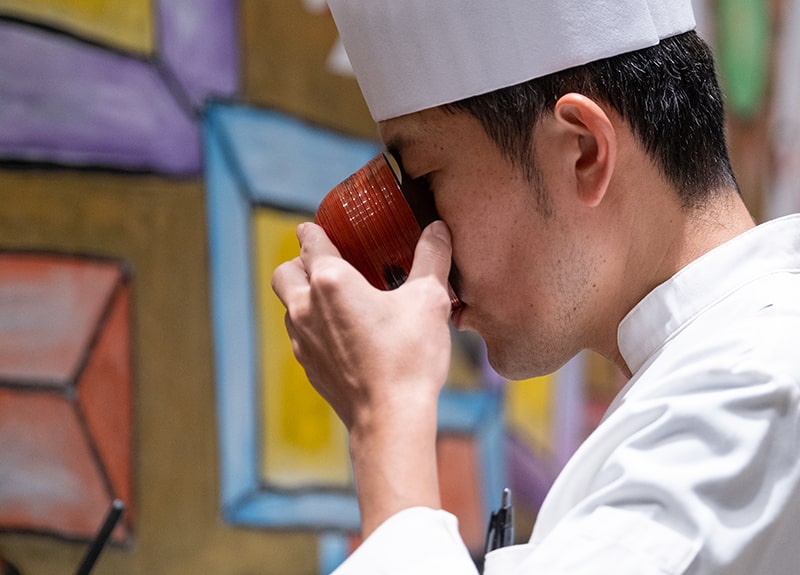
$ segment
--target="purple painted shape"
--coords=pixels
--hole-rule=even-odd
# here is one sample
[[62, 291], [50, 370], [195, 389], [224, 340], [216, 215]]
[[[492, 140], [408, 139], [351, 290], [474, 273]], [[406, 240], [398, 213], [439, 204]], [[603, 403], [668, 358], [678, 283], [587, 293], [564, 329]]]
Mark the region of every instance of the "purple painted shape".
[[560, 466], [565, 465], [584, 440], [585, 422], [585, 405], [584, 380], [586, 351], [574, 357], [568, 362], [556, 373], [555, 388], [556, 392], [555, 409], [552, 434], [553, 438], [555, 462]]
[[41, 161], [77, 165], [96, 165], [179, 174], [197, 173], [201, 166], [199, 129], [186, 110], [181, 108], [154, 67], [148, 62], [130, 58], [89, 45], [68, 37], [7, 22], [0, 22], [0, 158], [29, 161]]
[[194, 107], [199, 108], [208, 96], [231, 96], [237, 91], [239, 74], [238, 63], [237, 11], [233, 0], [159, 0], [160, 50], [169, 69], [173, 73]]
[[519, 439], [510, 433], [506, 434], [506, 452], [510, 486], [516, 500], [532, 510], [539, 510], [556, 476], [552, 463], [539, 458]]

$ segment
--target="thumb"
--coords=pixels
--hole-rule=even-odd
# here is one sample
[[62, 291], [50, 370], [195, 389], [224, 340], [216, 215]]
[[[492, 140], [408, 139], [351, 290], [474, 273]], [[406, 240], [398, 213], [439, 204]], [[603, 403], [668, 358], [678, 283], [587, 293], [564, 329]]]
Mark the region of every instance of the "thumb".
[[451, 265], [451, 236], [449, 230], [443, 221], [437, 220], [428, 225], [423, 231], [416, 247], [413, 265], [409, 275], [409, 280], [426, 276], [433, 276], [446, 289], [448, 285], [448, 277]]

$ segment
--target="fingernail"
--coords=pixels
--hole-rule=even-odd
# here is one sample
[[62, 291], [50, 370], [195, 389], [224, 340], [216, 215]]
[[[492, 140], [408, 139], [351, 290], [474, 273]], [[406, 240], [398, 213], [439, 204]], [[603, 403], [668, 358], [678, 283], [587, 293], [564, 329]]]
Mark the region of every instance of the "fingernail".
[[449, 245], [451, 241], [450, 233], [448, 228], [444, 222], [440, 220], [435, 220], [431, 225], [431, 230], [434, 235]]

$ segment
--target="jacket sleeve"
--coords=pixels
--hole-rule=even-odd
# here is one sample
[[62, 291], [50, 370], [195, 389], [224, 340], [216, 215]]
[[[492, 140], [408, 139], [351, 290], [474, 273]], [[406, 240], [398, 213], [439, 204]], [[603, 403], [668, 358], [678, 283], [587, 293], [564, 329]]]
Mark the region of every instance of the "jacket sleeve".
[[336, 575], [440, 575], [445, 573], [449, 575], [477, 575], [477, 569], [459, 533], [457, 518], [448, 512], [423, 507], [405, 509], [391, 517], [375, 530], [333, 574]]

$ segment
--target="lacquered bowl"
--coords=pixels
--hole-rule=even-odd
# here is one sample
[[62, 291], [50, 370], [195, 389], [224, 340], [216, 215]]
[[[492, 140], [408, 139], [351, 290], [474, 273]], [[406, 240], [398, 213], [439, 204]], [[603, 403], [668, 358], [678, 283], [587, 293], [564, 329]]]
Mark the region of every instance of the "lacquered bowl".
[[[389, 153], [382, 153], [377, 155], [360, 169], [335, 187], [323, 198], [316, 215], [316, 221], [325, 231], [344, 259], [350, 263], [376, 288], [384, 290], [395, 289], [404, 283], [411, 270], [415, 248], [423, 227], [437, 218], [432, 198], [406, 178], [405, 186], [401, 167]], [[451, 302], [454, 308], [458, 306], [458, 301], [451, 289]]]

